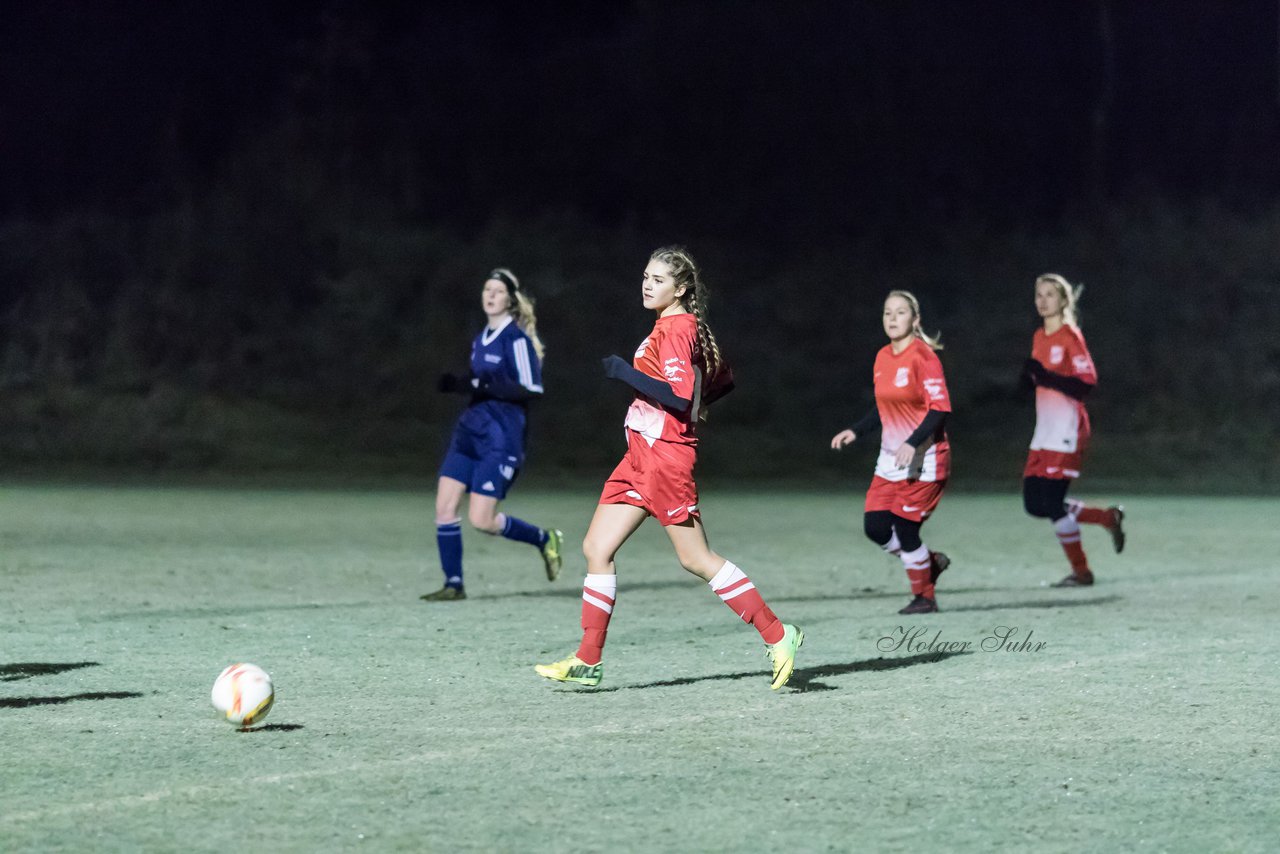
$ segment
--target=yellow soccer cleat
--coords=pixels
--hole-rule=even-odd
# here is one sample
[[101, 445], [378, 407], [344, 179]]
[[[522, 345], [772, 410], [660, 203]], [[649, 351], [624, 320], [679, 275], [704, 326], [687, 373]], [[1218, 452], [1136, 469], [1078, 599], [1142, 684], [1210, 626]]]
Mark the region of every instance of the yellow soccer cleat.
[[561, 682], [574, 683], [592, 687], [599, 685], [602, 678], [602, 663], [588, 665], [574, 654], [567, 658], [552, 664], [543, 664], [535, 665], [535, 670], [539, 675], [549, 679]]
[[805, 633], [797, 627], [789, 624], [784, 624], [784, 636], [778, 643], [766, 646], [765, 651], [767, 656], [772, 664], [773, 674], [771, 689], [777, 690], [786, 685], [793, 673], [796, 652], [803, 642]]
[[556, 529], [547, 529], [548, 538], [541, 548], [541, 552], [544, 562], [547, 579], [553, 582], [561, 572], [562, 560], [561, 550], [563, 541], [563, 533]]

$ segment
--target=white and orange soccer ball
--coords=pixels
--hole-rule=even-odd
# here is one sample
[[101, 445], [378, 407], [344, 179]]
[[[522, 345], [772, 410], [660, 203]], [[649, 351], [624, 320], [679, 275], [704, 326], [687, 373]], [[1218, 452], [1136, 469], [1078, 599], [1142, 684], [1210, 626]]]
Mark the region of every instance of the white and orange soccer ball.
[[261, 721], [267, 715], [274, 701], [274, 690], [270, 676], [258, 666], [246, 663], [235, 663], [223, 670], [214, 683], [211, 696], [213, 706], [229, 722], [241, 728], [247, 728]]

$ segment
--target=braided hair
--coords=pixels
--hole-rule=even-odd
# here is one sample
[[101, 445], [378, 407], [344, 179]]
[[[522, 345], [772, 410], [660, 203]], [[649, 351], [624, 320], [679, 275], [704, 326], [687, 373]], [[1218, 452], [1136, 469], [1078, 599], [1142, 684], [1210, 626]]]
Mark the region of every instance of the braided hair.
[[708, 288], [701, 279], [699, 268], [686, 248], [679, 246], [669, 246], [654, 250], [649, 260], [657, 260], [667, 265], [676, 288], [685, 286], [685, 293], [678, 298], [683, 307], [695, 316], [699, 349], [698, 357], [701, 361], [705, 376], [708, 381], [716, 377], [724, 365], [718, 344], [707, 320]]

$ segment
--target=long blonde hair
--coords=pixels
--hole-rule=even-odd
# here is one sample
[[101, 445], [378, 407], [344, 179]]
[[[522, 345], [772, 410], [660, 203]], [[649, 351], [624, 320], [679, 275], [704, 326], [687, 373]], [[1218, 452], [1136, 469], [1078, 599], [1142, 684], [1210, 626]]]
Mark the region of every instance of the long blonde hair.
[[508, 268], [496, 268], [490, 272], [488, 279], [500, 280], [506, 286], [510, 300], [509, 310], [518, 327], [528, 336], [539, 359], [544, 359], [545, 348], [537, 332], [537, 323], [534, 300], [522, 291], [515, 275]]
[[676, 289], [685, 286], [685, 292], [679, 299], [683, 307], [695, 316], [701, 363], [707, 380], [713, 379], [723, 367], [723, 361], [717, 341], [707, 321], [708, 288], [701, 279], [699, 268], [686, 248], [679, 246], [669, 246], [657, 249], [651, 254], [650, 260], [658, 260], [667, 265]]
[[913, 318], [912, 329], [914, 336], [920, 339], [932, 349], [938, 351], [944, 349], [940, 341], [941, 333], [939, 332], [931, 336], [924, 331], [921, 324], [921, 312], [918, 300], [911, 292], [904, 290], [891, 290], [885, 299], [897, 296], [906, 301], [911, 309]]
[[1045, 273], [1036, 278], [1035, 285], [1045, 282], [1052, 284], [1063, 301], [1063, 318], [1066, 323], [1079, 327], [1078, 301], [1084, 289], [1083, 284], [1073, 285], [1060, 274], [1052, 273]]

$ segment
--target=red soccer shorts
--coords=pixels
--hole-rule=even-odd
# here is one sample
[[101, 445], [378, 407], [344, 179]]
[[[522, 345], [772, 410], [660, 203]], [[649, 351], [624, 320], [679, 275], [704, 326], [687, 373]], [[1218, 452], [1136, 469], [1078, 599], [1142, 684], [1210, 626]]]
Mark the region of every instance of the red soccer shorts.
[[1030, 450], [1024, 468], [1023, 477], [1035, 477], [1051, 479], [1072, 479], [1079, 478], [1084, 454], [1082, 447], [1075, 452], [1062, 452], [1047, 450]]
[[627, 429], [628, 451], [605, 483], [599, 504], [628, 504], [643, 508], [664, 526], [681, 523], [699, 515], [697, 491], [693, 476], [696, 454], [695, 446], [658, 440], [651, 448], [643, 437]]
[[874, 475], [865, 500], [864, 512], [888, 511], [899, 517], [921, 523], [935, 510], [945, 489], [946, 481], [930, 481], [910, 480], [892, 481]]

